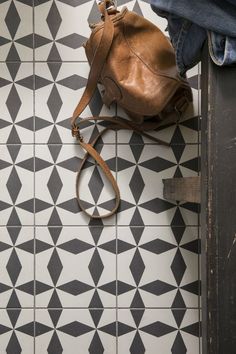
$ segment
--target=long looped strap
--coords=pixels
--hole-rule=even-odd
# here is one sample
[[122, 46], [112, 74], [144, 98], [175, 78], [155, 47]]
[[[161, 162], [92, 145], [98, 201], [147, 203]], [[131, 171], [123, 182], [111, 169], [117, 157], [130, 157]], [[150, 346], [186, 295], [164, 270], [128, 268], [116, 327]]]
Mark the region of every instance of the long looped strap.
[[[81, 99], [76, 108], [71, 119], [72, 131], [72, 135], [76, 137], [80, 145], [86, 152], [78, 171], [76, 182], [76, 191], [78, 203], [82, 211], [91, 218], [96, 219], [111, 217], [118, 209], [120, 202], [120, 193], [119, 188], [115, 179], [106, 163], [94, 147], [99, 138], [109, 129], [130, 129], [151, 139], [156, 142], [169, 146], [170, 145], [144, 132], [155, 128], [158, 126], [148, 122], [141, 125], [136, 124], [132, 121], [128, 121], [120, 117], [92, 117], [81, 120], [76, 126], [76, 120], [84, 110], [89, 103], [94, 93], [101, 73], [112, 44], [114, 33], [114, 25], [110, 18], [107, 11], [107, 6], [111, 2], [108, 0], [103, 0], [99, 7], [99, 9], [104, 18], [104, 27], [100, 42], [96, 50], [91, 64], [91, 68], [86, 87]], [[79, 194], [79, 185], [82, 169], [89, 156], [90, 156], [96, 161], [103, 171], [109, 182], [110, 182], [115, 193], [115, 204], [113, 209], [105, 215], [98, 215], [90, 214], [85, 208]], [[80, 134], [79, 125], [91, 119], [96, 120], [102, 120], [109, 121], [111, 125], [98, 134], [92, 143], [85, 143]]]
[[[86, 88], [79, 103], [78, 104], [74, 112], [71, 120], [72, 130], [72, 135], [77, 138], [82, 148], [86, 150], [86, 154], [81, 164], [77, 175], [76, 186], [77, 199], [80, 207], [86, 214], [92, 218], [103, 218], [108, 217], [114, 214], [118, 208], [120, 203], [120, 194], [118, 185], [109, 168], [103, 159], [93, 147], [100, 136], [104, 133], [106, 129], [101, 133], [100, 133], [92, 144], [85, 143], [80, 135], [79, 129], [76, 125], [77, 118], [84, 110], [89, 103], [93, 95], [97, 85], [98, 80], [112, 44], [114, 33], [114, 25], [109, 16], [106, 9], [109, 0], [104, 0], [99, 5], [99, 9], [104, 17], [104, 27], [100, 42], [96, 50], [91, 64], [91, 68], [88, 79]], [[89, 214], [84, 207], [79, 195], [79, 181], [83, 166], [90, 154], [102, 169], [114, 189], [116, 202], [113, 210], [107, 214], [102, 216]]]
[[[77, 125], [82, 125], [91, 120], [97, 121], [100, 120], [109, 122], [111, 125], [101, 131], [91, 143], [85, 143], [82, 138], [78, 135], [78, 140], [80, 145], [86, 152], [86, 153], [81, 163], [77, 174], [76, 183], [76, 188], [77, 198], [80, 209], [90, 217], [94, 219], [106, 218], [112, 216], [117, 210], [119, 206], [120, 202], [120, 193], [118, 185], [109, 168], [106, 163], [94, 147], [101, 136], [107, 131], [112, 129], [116, 130], [121, 129], [126, 129], [135, 131], [138, 134], [145, 136], [156, 143], [160, 143], [164, 145], [169, 146], [169, 144], [160, 140], [157, 138], [145, 133], [145, 131], [152, 130], [158, 127], [158, 124], [153, 122], [144, 122], [141, 127], [132, 122], [125, 119], [121, 117], [114, 117], [104, 116], [102, 117], [89, 117], [82, 120]], [[115, 204], [113, 209], [109, 213], [102, 215], [96, 215], [88, 213], [84, 206], [79, 194], [80, 186], [79, 187], [81, 174], [85, 163], [90, 156], [98, 163], [112, 187], [115, 193]]]
[[[117, 210], [119, 206], [120, 202], [120, 193], [119, 188], [115, 179], [106, 163], [100, 155], [94, 148], [94, 146], [98, 140], [108, 129], [108, 127], [98, 134], [96, 138], [91, 144], [85, 143], [81, 140], [80, 143], [81, 147], [86, 150], [86, 153], [78, 171], [76, 181], [76, 186], [77, 200], [80, 207], [82, 211], [90, 217], [94, 219], [106, 218], [112, 216]], [[108, 213], [103, 215], [99, 215], [91, 214], [84, 208], [83, 203], [80, 198], [79, 191], [80, 190], [79, 185], [81, 174], [83, 167], [89, 156], [90, 156], [96, 161], [103, 171], [106, 177], [112, 186], [113, 189], [115, 193], [115, 205], [113, 209]]]

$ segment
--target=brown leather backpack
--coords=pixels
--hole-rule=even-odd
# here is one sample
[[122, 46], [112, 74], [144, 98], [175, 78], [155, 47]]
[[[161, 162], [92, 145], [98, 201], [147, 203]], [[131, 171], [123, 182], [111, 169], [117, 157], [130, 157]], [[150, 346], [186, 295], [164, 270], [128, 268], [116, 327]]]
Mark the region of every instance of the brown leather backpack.
[[[71, 121], [72, 127], [72, 135], [76, 137], [80, 144], [87, 152], [78, 172], [76, 185], [77, 197], [80, 208], [89, 216], [95, 218], [103, 218], [113, 215], [119, 207], [120, 195], [118, 186], [106, 163], [94, 148], [98, 139], [108, 128], [104, 129], [90, 145], [84, 142], [79, 130], [80, 126], [89, 120], [104, 120], [110, 122], [110, 129], [131, 129], [138, 133], [148, 137], [156, 142], [167, 145], [168, 144], [147, 134], [146, 131], [151, 130], [172, 122], [177, 122], [188, 105], [192, 100], [192, 94], [188, 82], [178, 74], [175, 59], [175, 55], [172, 45], [162, 32], [152, 23], [135, 13], [123, 8], [121, 12], [117, 11], [112, 0], [102, 0], [98, 6], [102, 16], [101, 22], [90, 26], [92, 30], [91, 36], [84, 45], [87, 58], [91, 67], [86, 88], [75, 110]], [[116, 197], [116, 202], [113, 210], [105, 215], [90, 215], [85, 209], [79, 197], [79, 177], [85, 162], [90, 154], [101, 167], [113, 187]], [[89, 103], [99, 82], [105, 87], [102, 98], [104, 103], [108, 106], [115, 102], [124, 109], [130, 118], [130, 121], [120, 117], [91, 117], [83, 119], [76, 124], [77, 119]]]

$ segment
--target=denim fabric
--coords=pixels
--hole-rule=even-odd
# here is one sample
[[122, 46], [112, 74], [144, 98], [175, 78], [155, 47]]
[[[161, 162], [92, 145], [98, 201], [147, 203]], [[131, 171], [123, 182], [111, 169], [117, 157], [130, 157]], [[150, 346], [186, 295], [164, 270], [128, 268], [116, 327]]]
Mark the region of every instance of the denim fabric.
[[236, 37], [236, 8], [233, 4], [228, 1], [224, 0], [150, 0], [149, 2], [157, 8], [166, 12], [171, 13], [195, 23], [199, 26], [205, 28], [209, 30], [233, 37]]
[[183, 76], [185, 76], [186, 71], [196, 65], [200, 61], [201, 57], [201, 50], [204, 43], [207, 37], [207, 31], [194, 23], [188, 20], [167, 12], [158, 9], [154, 6], [152, 6], [153, 10], [160, 16], [166, 18], [168, 22], [168, 27], [167, 27], [173, 47], [175, 48], [176, 57], [176, 61], [179, 73]]
[[231, 65], [236, 63], [236, 38], [231, 37], [222, 35], [221, 34], [217, 34], [211, 31], [208, 31], [208, 40], [209, 52], [213, 61], [218, 65], [220, 66], [227, 65]]
[[236, 0], [226, 0], [229, 2], [235, 6], [236, 6]]
[[217, 0], [151, 0], [151, 7], [158, 15], [167, 19], [168, 23], [168, 29], [171, 41], [176, 51], [176, 60], [179, 72], [183, 76], [185, 76], [186, 71], [194, 66], [200, 61], [202, 48], [205, 41], [208, 35], [209, 52], [214, 62], [218, 65], [230, 65], [236, 63], [236, 6], [231, 5], [236, 4], [236, 0], [227, 0], [229, 1]]

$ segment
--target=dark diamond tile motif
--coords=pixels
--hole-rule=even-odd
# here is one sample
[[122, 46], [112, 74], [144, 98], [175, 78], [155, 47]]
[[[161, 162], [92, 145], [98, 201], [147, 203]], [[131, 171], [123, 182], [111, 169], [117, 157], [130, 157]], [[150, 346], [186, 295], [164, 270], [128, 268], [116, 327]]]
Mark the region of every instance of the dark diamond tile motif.
[[63, 266], [61, 262], [60, 258], [56, 250], [54, 250], [51, 257], [49, 262], [48, 265], [48, 270], [54, 285], [56, 284], [61, 273]]
[[47, 184], [49, 191], [54, 203], [56, 202], [59, 195], [61, 191], [63, 184], [60, 177], [58, 172], [56, 168], [54, 168], [49, 180]]
[[27, 1], [2, 1], [0, 5], [1, 22], [0, 44], [1, 48], [0, 57], [1, 61], [8, 60], [18, 61], [25, 60], [33, 60], [33, 47], [32, 32], [33, 28], [32, 23], [32, 0]]
[[49, 109], [51, 114], [54, 121], [56, 120], [62, 105], [62, 100], [60, 96], [56, 86], [53, 86], [51, 93], [47, 102], [48, 106]]
[[10, 175], [7, 183], [6, 186], [10, 196], [11, 196], [12, 202], [15, 203], [21, 189], [22, 185], [22, 184], [19, 178], [15, 168], [13, 166], [13, 168]]
[[13, 121], [15, 121], [17, 115], [19, 110], [22, 103], [20, 99], [19, 95], [15, 87], [16, 86], [12, 86], [12, 87], [7, 99], [6, 104], [10, 114]]
[[54, 40], [61, 24], [62, 20], [62, 19], [58, 10], [57, 6], [55, 2], [53, 2], [48, 14], [47, 18], [46, 19], [49, 29]]
[[132, 261], [130, 265], [130, 268], [131, 272], [136, 284], [138, 285], [140, 281], [142, 276], [145, 269], [145, 265], [141, 256], [139, 252], [140, 251], [136, 251]]
[[99, 254], [98, 251], [95, 250], [95, 251], [89, 265], [89, 270], [95, 284], [97, 285], [98, 282], [102, 274], [104, 267], [103, 263]]
[[[121, 193], [121, 205], [116, 216], [102, 220], [92, 220], [82, 212], [76, 198], [75, 187], [76, 175], [85, 153], [71, 136], [70, 127], [71, 115], [82, 94], [87, 83], [89, 68], [83, 46], [91, 32], [88, 24], [101, 20], [95, 0], [8, 0], [0, 3], [0, 189], [0, 353], [17, 354], [68, 354], [80, 350], [84, 354], [155, 354], [159, 348], [166, 354], [200, 354], [200, 338], [199, 299], [201, 288], [198, 270], [200, 247], [198, 224], [199, 208], [191, 203], [170, 202], [163, 199], [163, 178], [195, 176], [199, 173], [200, 160], [198, 143], [200, 123], [199, 76], [197, 66], [188, 73], [195, 103], [187, 111], [180, 123], [151, 132], [156, 137], [170, 142], [171, 148], [153, 144], [150, 140], [131, 131], [110, 131], [99, 139], [96, 148], [107, 163], [118, 182]], [[109, 213], [115, 202], [111, 189], [99, 166], [90, 158], [84, 167], [80, 188], [82, 203], [90, 213]], [[113, 105], [109, 108], [103, 105], [101, 87], [97, 87], [88, 106], [78, 119], [90, 116], [127, 116], [120, 107]], [[117, 0], [118, 8], [125, 6], [152, 21], [164, 30], [166, 21], [156, 16], [146, 0]], [[107, 125], [104, 121], [84, 123], [81, 130], [85, 141], [90, 143]]]
[[96, 203], [97, 203], [100, 195], [102, 191], [104, 185], [102, 179], [98, 170], [99, 169], [95, 167], [93, 172], [91, 176], [91, 178], [88, 184], [89, 188], [95, 202]]
[[56, 332], [54, 332], [47, 349], [48, 354], [56, 354], [54, 353], [62, 354], [63, 352], [63, 348], [60, 341], [58, 336]]
[[15, 284], [20, 273], [22, 267], [18, 257], [15, 250], [13, 248], [13, 250], [10, 257], [8, 262], [6, 266], [6, 268], [8, 272], [9, 276], [11, 279], [13, 285], [15, 285]]
[[[21, 20], [16, 8], [16, 7], [13, 1], [10, 6], [6, 16], [5, 18], [5, 22], [10, 33], [12, 38], [14, 38], [18, 28]], [[12, 18], [14, 18], [14, 22], [13, 23]]]

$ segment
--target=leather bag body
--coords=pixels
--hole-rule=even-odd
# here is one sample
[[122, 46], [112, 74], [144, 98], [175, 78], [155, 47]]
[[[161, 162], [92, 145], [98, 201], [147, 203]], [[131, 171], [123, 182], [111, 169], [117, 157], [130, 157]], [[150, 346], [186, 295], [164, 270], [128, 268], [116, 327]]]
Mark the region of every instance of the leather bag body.
[[[174, 51], [170, 42], [162, 32], [152, 23], [134, 12], [128, 11], [126, 7], [120, 12], [109, 15], [114, 25], [114, 33], [112, 43], [110, 49], [99, 78], [99, 82], [104, 86], [103, 102], [108, 106], [115, 102], [125, 110], [132, 119], [138, 122], [142, 122], [144, 118], [153, 117], [163, 118], [170, 112], [174, 110], [175, 105], [180, 97], [182, 103], [185, 96], [187, 102], [192, 101], [192, 96], [190, 88], [186, 80], [180, 77], [177, 70]], [[89, 63], [92, 64], [95, 53], [101, 40], [104, 28], [104, 23], [102, 20], [99, 24], [92, 25], [92, 33], [85, 45], [85, 50]]]

